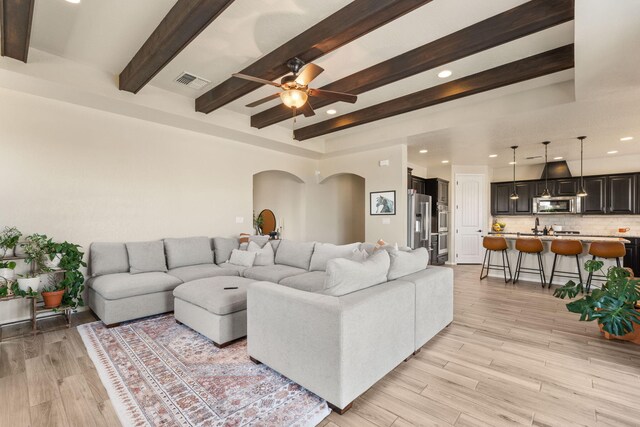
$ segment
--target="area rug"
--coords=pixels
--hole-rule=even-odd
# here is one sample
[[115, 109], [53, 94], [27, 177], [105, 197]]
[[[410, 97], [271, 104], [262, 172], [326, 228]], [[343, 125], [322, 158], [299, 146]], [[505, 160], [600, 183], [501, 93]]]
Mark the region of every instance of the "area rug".
[[243, 426], [247, 425], [272, 426], [314, 426], [331, 412], [325, 401], [264, 365], [258, 365], [250, 361], [246, 349], [246, 339], [222, 349], [216, 348], [210, 340], [187, 327], [176, 323], [172, 315], [162, 315], [132, 322], [108, 330], [101, 321], [79, 326], [78, 330], [123, 425], [128, 426]]

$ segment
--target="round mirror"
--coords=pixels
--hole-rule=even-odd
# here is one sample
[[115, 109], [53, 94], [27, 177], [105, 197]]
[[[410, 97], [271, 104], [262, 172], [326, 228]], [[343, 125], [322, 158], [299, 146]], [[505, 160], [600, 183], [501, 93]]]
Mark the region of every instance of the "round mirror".
[[268, 209], [264, 209], [266, 210], [261, 211], [259, 215], [262, 219], [262, 223], [261, 228], [263, 235], [268, 235], [276, 230], [276, 218], [273, 212]]

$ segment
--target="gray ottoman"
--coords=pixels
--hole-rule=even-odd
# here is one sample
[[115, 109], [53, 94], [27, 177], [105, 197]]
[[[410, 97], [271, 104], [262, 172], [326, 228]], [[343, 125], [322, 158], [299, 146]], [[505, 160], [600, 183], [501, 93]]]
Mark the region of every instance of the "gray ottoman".
[[174, 313], [176, 321], [184, 324], [212, 340], [217, 347], [223, 347], [242, 337], [246, 336], [247, 328], [246, 301], [247, 285], [257, 281], [240, 277], [218, 276], [191, 281], [178, 286], [173, 290], [174, 300]]

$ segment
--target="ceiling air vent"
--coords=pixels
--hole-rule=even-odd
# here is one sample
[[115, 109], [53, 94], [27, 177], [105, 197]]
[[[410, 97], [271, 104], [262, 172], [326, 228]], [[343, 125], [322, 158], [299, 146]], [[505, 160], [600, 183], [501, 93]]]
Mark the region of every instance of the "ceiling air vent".
[[196, 90], [202, 89], [206, 86], [211, 82], [205, 79], [196, 76], [187, 72], [184, 72], [178, 76], [175, 80], [177, 83]]

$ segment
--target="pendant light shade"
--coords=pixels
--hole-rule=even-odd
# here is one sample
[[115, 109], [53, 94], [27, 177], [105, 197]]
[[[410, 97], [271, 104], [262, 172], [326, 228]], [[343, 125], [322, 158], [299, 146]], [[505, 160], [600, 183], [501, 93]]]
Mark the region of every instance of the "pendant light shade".
[[548, 188], [548, 166], [547, 147], [549, 143], [550, 145], [550, 141], [546, 141], [542, 142], [545, 148], [545, 188], [542, 193], [540, 198], [544, 198], [546, 199], [551, 198], [551, 194]]
[[519, 146], [510, 146], [513, 151], [513, 191], [510, 196], [510, 200], [515, 200], [519, 199], [519, 195], [517, 194], [516, 187], [516, 178], [515, 174], [516, 164], [516, 150]]
[[586, 136], [581, 136], [577, 138], [580, 140], [580, 149], [581, 147], [580, 156], [580, 188], [576, 195], [579, 197], [585, 197], [588, 195], [585, 189], [584, 190], [583, 169], [583, 143], [585, 138], [586, 140]]

